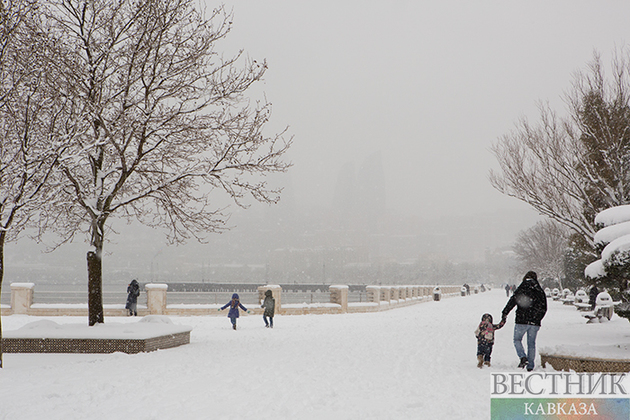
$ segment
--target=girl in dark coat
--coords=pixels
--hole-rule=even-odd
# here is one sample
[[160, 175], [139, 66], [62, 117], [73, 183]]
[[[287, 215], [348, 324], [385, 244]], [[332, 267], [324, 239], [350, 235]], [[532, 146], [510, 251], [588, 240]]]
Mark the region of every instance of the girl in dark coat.
[[[264, 308], [263, 319], [266, 327], [273, 328], [273, 320], [275, 308], [275, 300], [272, 296], [272, 291], [268, 289], [265, 293], [265, 298], [263, 303], [260, 307]], [[269, 316], [269, 322], [267, 319]]]
[[249, 311], [239, 302], [239, 295], [236, 293], [234, 293], [230, 302], [229, 302], [218, 310], [223, 310], [229, 306], [230, 308], [228, 315], [231, 321], [234, 330], [236, 330], [236, 321], [239, 316], [239, 307], [244, 311]]
[[490, 368], [491, 355], [494, 342], [494, 332], [505, 325], [505, 320], [503, 320], [498, 324], [493, 324], [493, 318], [491, 314], [487, 313], [483, 315], [480, 323], [475, 331], [475, 335], [478, 343], [477, 352], [477, 360], [478, 362], [477, 367], [482, 369], [483, 363]]
[[139, 283], [134, 278], [128, 286], [127, 291], [128, 295], [125, 308], [128, 310], [128, 316], [137, 316], [137, 300], [140, 293], [140, 288]]

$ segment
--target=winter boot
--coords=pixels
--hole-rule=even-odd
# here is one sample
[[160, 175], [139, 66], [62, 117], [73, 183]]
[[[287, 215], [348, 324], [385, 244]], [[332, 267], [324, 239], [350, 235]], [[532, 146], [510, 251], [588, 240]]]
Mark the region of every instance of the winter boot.
[[484, 364], [485, 366], [490, 367], [491, 367], [491, 364], [489, 360], [487, 361], [485, 361]]
[[483, 355], [478, 355], [477, 358], [478, 362], [477, 366], [478, 368], [482, 368], [483, 366]]
[[528, 360], [527, 357], [521, 357], [520, 362], [518, 365], [518, 368], [524, 368], [528, 364]]

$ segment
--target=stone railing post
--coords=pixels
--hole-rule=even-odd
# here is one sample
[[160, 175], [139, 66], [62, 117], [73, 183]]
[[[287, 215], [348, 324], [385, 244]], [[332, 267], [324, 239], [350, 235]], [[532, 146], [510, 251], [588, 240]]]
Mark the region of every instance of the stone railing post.
[[14, 314], [27, 314], [33, 302], [34, 286], [36, 286], [32, 283], [11, 283], [11, 307]]
[[258, 290], [258, 294], [260, 305], [264, 301], [265, 297], [265, 293], [268, 289], [272, 291], [272, 296], [275, 301], [275, 314], [278, 314], [281, 308], [281, 301], [282, 291], [281, 286], [277, 285], [267, 285], [263, 286], [259, 286], [257, 290]]
[[330, 302], [341, 305], [341, 309], [342, 313], [346, 313], [348, 310], [348, 295], [349, 287], [346, 285], [332, 285], [329, 287], [330, 295]]
[[366, 288], [367, 302], [374, 303], [378, 305], [380, 305], [381, 295], [380, 287], [378, 286], [366, 286]]
[[168, 284], [146, 284], [145, 288], [147, 295], [147, 305], [149, 314], [154, 315], [161, 315], [165, 314], [166, 310], [166, 303]]
[[381, 286], [380, 289], [381, 293], [381, 297], [380, 299], [381, 301], [385, 301], [389, 303], [391, 300], [391, 288], [388, 286]]
[[399, 299], [399, 287], [395, 286], [392, 286], [390, 290], [391, 295], [390, 300], [398, 301]]

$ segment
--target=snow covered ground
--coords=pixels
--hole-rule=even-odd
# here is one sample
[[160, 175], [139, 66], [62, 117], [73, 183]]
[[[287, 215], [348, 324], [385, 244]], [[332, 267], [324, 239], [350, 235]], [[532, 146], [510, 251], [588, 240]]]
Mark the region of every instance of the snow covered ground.
[[[490, 415], [490, 371], [515, 371], [517, 360], [511, 341], [514, 312], [505, 328], [498, 331], [491, 368], [477, 369], [476, 364], [476, 342], [473, 332], [484, 312], [491, 312], [497, 323], [506, 300], [504, 291], [494, 290], [469, 297], [455, 297], [379, 313], [336, 315], [277, 316], [274, 330], [264, 328], [261, 316], [240, 317], [238, 331], [233, 331], [227, 317], [170, 317], [174, 323], [193, 326], [190, 345], [144, 354], [69, 355], [5, 354], [5, 369], [0, 370], [0, 419], [261, 419], [399, 419], [403, 418], [464, 419], [488, 419]], [[539, 348], [571, 346], [570, 352], [628, 357], [630, 346], [630, 322], [616, 316], [608, 323], [588, 324], [574, 308], [550, 300], [548, 313], [539, 334]], [[41, 318], [14, 315], [2, 318], [4, 331], [13, 330]], [[84, 318], [50, 317], [56, 323], [87, 323]], [[130, 323], [139, 319], [109, 317], [105, 323]]]

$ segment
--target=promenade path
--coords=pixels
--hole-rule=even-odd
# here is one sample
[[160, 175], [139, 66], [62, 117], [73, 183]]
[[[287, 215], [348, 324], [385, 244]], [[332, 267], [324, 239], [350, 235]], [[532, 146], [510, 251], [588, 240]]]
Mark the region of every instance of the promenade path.
[[[492, 313], [497, 323], [506, 300], [504, 290], [492, 291], [467, 297], [454, 297], [378, 313], [331, 315], [277, 316], [274, 330], [264, 328], [261, 316], [240, 317], [237, 331], [233, 331], [227, 317], [172, 317], [173, 322], [193, 326], [190, 345], [145, 354], [65, 355], [5, 354], [5, 368], [0, 371], [0, 419], [63, 419], [74, 418], [107, 419], [331, 419], [488, 419], [490, 415], [490, 371], [514, 371], [517, 360], [512, 344], [513, 313], [506, 327], [498, 332], [491, 368], [477, 369], [476, 364], [476, 342], [473, 332], [484, 312]], [[553, 345], [567, 339], [568, 331], [590, 328], [597, 333], [629, 340], [630, 323], [615, 316], [607, 325], [586, 325], [574, 309], [552, 301], [539, 336], [539, 345]], [[38, 318], [14, 315], [3, 318], [3, 330], [15, 329]], [[49, 318], [59, 323], [87, 321], [78, 317]], [[136, 322], [130, 318], [108, 318], [105, 322]]]

